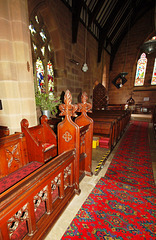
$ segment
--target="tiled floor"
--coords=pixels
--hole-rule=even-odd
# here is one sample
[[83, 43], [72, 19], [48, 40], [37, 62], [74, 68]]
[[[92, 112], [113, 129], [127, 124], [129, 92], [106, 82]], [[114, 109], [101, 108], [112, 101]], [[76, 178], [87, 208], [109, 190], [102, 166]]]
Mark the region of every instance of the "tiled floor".
[[[118, 147], [120, 143], [120, 141], [109, 156], [103, 167], [97, 176], [93, 175], [92, 177], [85, 176], [81, 182], [80, 183], [81, 194], [78, 196], [76, 195], [70, 203], [62, 214], [49, 233], [45, 239], [46, 240], [60, 240], [70, 223], [78, 211], [83, 203], [86, 199], [100, 178], [104, 176]], [[150, 122], [149, 127], [150, 125], [149, 132], [149, 137], [150, 141], [151, 153], [153, 165], [153, 170], [155, 178], [155, 183], [156, 181], [156, 143], [155, 143], [153, 134], [152, 129], [152, 125]], [[101, 155], [101, 149], [100, 151], [99, 155], [100, 153]], [[97, 155], [99, 158], [98, 154]]]

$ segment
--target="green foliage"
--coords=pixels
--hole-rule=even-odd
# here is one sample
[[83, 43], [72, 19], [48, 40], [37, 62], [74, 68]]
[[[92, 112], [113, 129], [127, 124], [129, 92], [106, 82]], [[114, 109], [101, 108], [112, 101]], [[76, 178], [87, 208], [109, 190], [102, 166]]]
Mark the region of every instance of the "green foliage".
[[50, 110], [53, 115], [55, 115], [56, 114], [58, 110], [57, 111], [57, 107], [61, 102], [60, 103], [60, 99], [59, 97], [49, 96], [49, 94], [37, 92], [35, 93], [36, 105], [40, 107], [41, 110]]

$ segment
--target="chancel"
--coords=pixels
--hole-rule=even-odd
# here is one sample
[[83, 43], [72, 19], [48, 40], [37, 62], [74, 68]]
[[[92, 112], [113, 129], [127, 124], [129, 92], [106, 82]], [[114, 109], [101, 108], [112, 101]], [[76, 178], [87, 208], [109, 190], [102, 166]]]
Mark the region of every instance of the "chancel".
[[122, 1], [72, 0], [18, 0], [10, 1], [0, 1], [0, 15], [1, 31], [0, 38], [1, 48], [0, 55], [1, 59], [0, 98], [0, 240], [52, 239], [56, 240], [97, 239], [156, 239], [155, 226], [156, 164], [156, 55], [155, 0], [128, 0]]

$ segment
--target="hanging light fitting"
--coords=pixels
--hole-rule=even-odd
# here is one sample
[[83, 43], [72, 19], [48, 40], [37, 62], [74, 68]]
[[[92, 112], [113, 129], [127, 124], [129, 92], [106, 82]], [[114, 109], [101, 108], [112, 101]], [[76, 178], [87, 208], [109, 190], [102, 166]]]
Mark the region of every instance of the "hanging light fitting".
[[87, 10], [86, 8], [86, 13], [85, 26], [85, 61], [82, 67], [82, 71], [85, 72], [89, 71], [88, 70], [88, 67], [86, 61], [86, 55], [87, 41]]
[[153, 37], [153, 38], [145, 42], [144, 43], [141, 47], [141, 50], [147, 54], [150, 54], [156, 51], [156, 37]]
[[[141, 45], [141, 50], [147, 54], [150, 54], [155, 52], [156, 50], [156, 36], [153, 36], [155, 37], [151, 37], [153, 38], [143, 43], [142, 47]], [[155, 30], [156, 32], [156, 0], [155, 1], [155, 5], [154, 18]]]

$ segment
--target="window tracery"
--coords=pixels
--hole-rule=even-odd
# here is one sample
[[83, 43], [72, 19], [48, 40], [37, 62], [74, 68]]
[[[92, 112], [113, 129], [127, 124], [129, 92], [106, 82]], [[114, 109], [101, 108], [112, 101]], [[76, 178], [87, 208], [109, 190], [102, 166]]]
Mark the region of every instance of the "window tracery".
[[142, 53], [140, 58], [137, 63], [137, 68], [136, 73], [135, 82], [134, 86], [143, 86], [144, 84], [145, 75], [146, 71], [147, 61], [146, 54], [144, 53]]
[[54, 54], [51, 48], [50, 43], [50, 39], [49, 34], [43, 22], [43, 20], [39, 14], [34, 14], [30, 22], [29, 28], [31, 35], [32, 50], [33, 60], [33, 66], [34, 80], [36, 88], [36, 90], [40, 92], [41, 93], [46, 93], [52, 96], [54, 92], [54, 79], [53, 60]]
[[[140, 58], [137, 63], [137, 67], [135, 79], [134, 86], [143, 86], [144, 84], [145, 77], [147, 65], [147, 62], [148, 60], [145, 53], [142, 53], [140, 57]], [[151, 80], [149, 80], [151, 87], [152, 86], [156, 85], [156, 57], [154, 60], [153, 73], [151, 73], [151, 71], [150, 66], [149, 69], [150, 73], [152, 76], [151, 75]], [[148, 44], [149, 46], [149, 50], [150, 48], [149, 54], [155, 52], [153, 51], [155, 47], [155, 43], [154, 41], [154, 46], [153, 44], [152, 46], [153, 42], [151, 42], [156, 40], [156, 36], [153, 37], [148, 41], [144, 43], [150, 43]], [[154, 57], [150, 58], [149, 59], [151, 63], [151, 58], [153, 63], [153, 58]], [[147, 77], [149, 77], [149, 72], [147, 73]], [[148, 82], [147, 84], [149, 85]]]
[[155, 59], [153, 71], [151, 83], [151, 85], [156, 85], [156, 57]]

